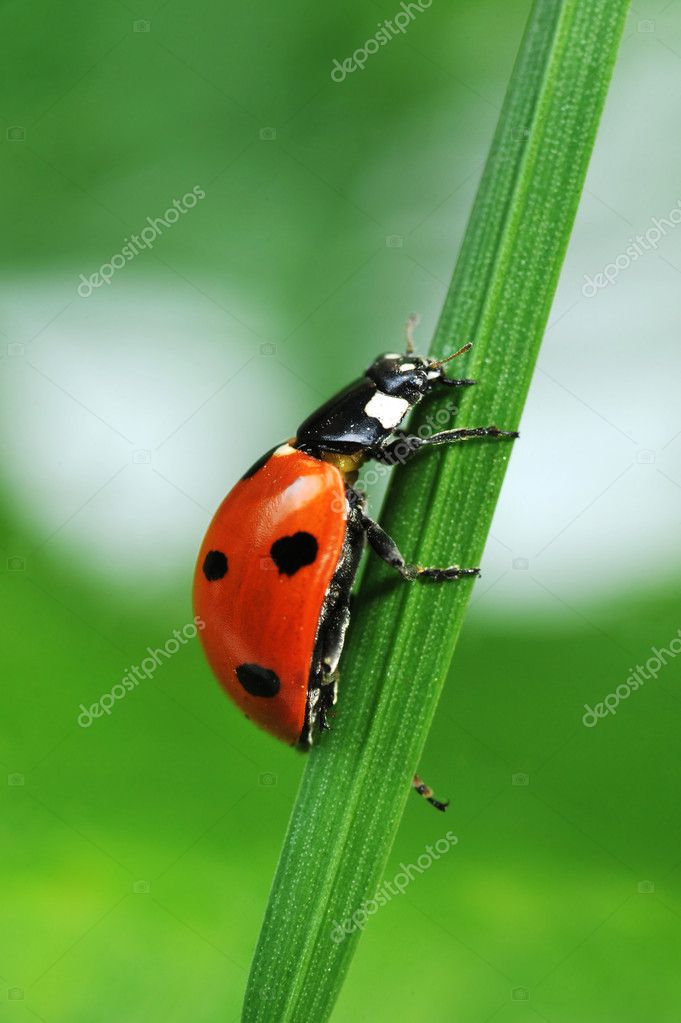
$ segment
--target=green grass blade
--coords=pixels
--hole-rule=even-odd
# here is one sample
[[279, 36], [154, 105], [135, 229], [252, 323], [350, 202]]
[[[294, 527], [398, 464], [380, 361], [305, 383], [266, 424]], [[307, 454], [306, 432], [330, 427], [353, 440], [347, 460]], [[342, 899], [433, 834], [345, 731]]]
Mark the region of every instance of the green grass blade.
[[[334, 924], [349, 918], [378, 887], [409, 793], [409, 781], [418, 764], [472, 590], [472, 583], [406, 584], [373, 558], [363, 581], [343, 662], [339, 706], [333, 730], [310, 755], [288, 831], [251, 972], [243, 1016], [246, 1023], [288, 1021], [321, 1023], [329, 1016], [353, 954], [359, 932], [337, 943], [332, 940]], [[457, 362], [457, 373], [480, 380], [461, 399], [460, 424], [517, 428], [564, 256], [626, 14], [625, 0], [537, 0], [531, 15], [431, 351], [442, 356], [470, 338], [476, 342], [470, 356]], [[425, 564], [479, 564], [510, 453], [508, 445], [473, 442], [455, 450], [433, 450], [394, 473], [381, 521], [409, 559]], [[412, 425], [425, 425], [448, 400], [447, 396], [420, 409]]]

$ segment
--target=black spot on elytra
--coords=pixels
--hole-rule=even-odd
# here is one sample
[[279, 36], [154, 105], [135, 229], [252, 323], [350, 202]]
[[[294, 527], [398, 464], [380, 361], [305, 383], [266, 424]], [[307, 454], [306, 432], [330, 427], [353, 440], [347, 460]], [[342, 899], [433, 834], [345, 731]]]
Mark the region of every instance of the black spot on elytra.
[[226, 555], [222, 551], [214, 550], [210, 550], [207, 554], [204, 560], [203, 567], [203, 573], [208, 581], [216, 581], [223, 578], [226, 574], [228, 570], [228, 560]]
[[244, 474], [241, 478], [243, 480], [249, 479], [254, 475], [267, 463], [279, 444], [268, 451], [257, 460]]
[[270, 552], [272, 558], [278, 569], [280, 574], [293, 575], [301, 568], [311, 564], [315, 561], [318, 551], [318, 542], [310, 533], [301, 531], [289, 536], [284, 536], [273, 543]]
[[243, 687], [251, 696], [270, 698], [276, 696], [280, 688], [280, 679], [274, 671], [256, 664], [241, 664], [236, 669], [236, 676]]

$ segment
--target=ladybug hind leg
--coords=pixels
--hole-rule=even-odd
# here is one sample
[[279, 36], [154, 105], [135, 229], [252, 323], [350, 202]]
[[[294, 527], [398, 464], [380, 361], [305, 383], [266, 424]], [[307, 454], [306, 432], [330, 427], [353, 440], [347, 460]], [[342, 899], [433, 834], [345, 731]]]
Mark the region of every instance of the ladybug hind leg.
[[419, 775], [415, 774], [412, 780], [412, 786], [415, 792], [426, 800], [438, 810], [444, 812], [449, 804], [449, 801], [442, 802], [434, 797], [432, 789], [421, 779]]
[[336, 674], [338, 665], [344, 644], [345, 636], [350, 619], [349, 607], [347, 603], [343, 603], [333, 608], [324, 624], [323, 631], [323, 642], [321, 662], [321, 667], [324, 677], [329, 678]]
[[317, 718], [319, 726], [322, 731], [330, 729], [328, 718], [330, 710], [336, 704], [339, 675], [335, 672], [323, 681], [318, 691], [319, 695], [317, 710]]
[[328, 730], [330, 712], [336, 701], [339, 676], [338, 667], [350, 618], [351, 591], [365, 542], [365, 531], [359, 519], [359, 512], [355, 504], [363, 502], [361, 496], [348, 487], [346, 491], [349, 507], [349, 512], [343, 549], [334, 575], [325, 598], [321, 614], [308, 690], [308, 706], [303, 733], [309, 746], [316, 724], [322, 730]]
[[350, 619], [350, 613], [347, 601], [339, 600], [329, 612], [320, 631], [321, 649], [321, 658], [316, 680], [319, 695], [317, 702], [317, 719], [321, 731], [328, 730], [330, 726], [328, 720], [330, 710], [336, 704], [339, 675], [337, 670], [344, 643], [345, 636]]
[[337, 669], [350, 617], [348, 601], [334, 588], [327, 599], [327, 603], [319, 630], [309, 683], [306, 717], [301, 744], [305, 747], [311, 746], [316, 725], [322, 731], [328, 730], [330, 712], [336, 702], [339, 675]]

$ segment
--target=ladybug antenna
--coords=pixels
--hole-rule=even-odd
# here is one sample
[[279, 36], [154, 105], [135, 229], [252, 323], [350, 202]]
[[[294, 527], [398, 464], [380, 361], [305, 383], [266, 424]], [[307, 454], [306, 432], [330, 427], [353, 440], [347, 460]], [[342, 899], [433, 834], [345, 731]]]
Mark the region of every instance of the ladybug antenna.
[[457, 351], [445, 358], [432, 363], [432, 368], [439, 368], [455, 358], [469, 351], [472, 347], [472, 342], [468, 342]]
[[417, 775], [413, 775], [412, 786], [416, 792], [424, 798], [433, 806], [440, 811], [444, 812], [449, 804], [450, 801], [442, 802], [434, 798], [432, 789]]
[[420, 321], [420, 315], [416, 313], [412, 313], [408, 318], [405, 325], [406, 343], [406, 354], [409, 355], [414, 354], [415, 348], [413, 333], [415, 329]]

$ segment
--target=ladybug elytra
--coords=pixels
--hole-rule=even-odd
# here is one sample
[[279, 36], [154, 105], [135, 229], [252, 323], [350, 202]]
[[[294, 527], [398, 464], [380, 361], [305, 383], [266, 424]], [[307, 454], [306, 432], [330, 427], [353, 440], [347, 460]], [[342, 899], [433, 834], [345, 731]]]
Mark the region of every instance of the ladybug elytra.
[[[250, 719], [279, 739], [307, 751], [317, 729], [327, 729], [329, 709], [336, 703], [339, 661], [350, 616], [350, 593], [366, 543], [405, 579], [451, 580], [479, 575], [478, 568], [423, 567], [407, 563], [392, 538], [367, 514], [365, 498], [354, 486], [359, 468], [370, 458], [389, 466], [404, 461], [426, 446], [460, 442], [470, 438], [515, 438], [519, 434], [492, 426], [444, 430], [422, 438], [397, 430], [407, 413], [437, 386], [467, 387], [473, 380], [449, 378], [444, 363], [470, 349], [470, 344], [440, 361], [414, 354], [412, 333], [415, 317], [407, 325], [407, 354], [385, 354], [376, 359], [361, 378], [332, 398], [302, 423], [295, 436], [258, 460], [226, 496], [212, 520], [199, 552], [194, 581], [195, 612], [206, 624], [200, 635], [208, 661], [223, 689]], [[445, 808], [417, 775], [412, 787], [439, 809]]]

